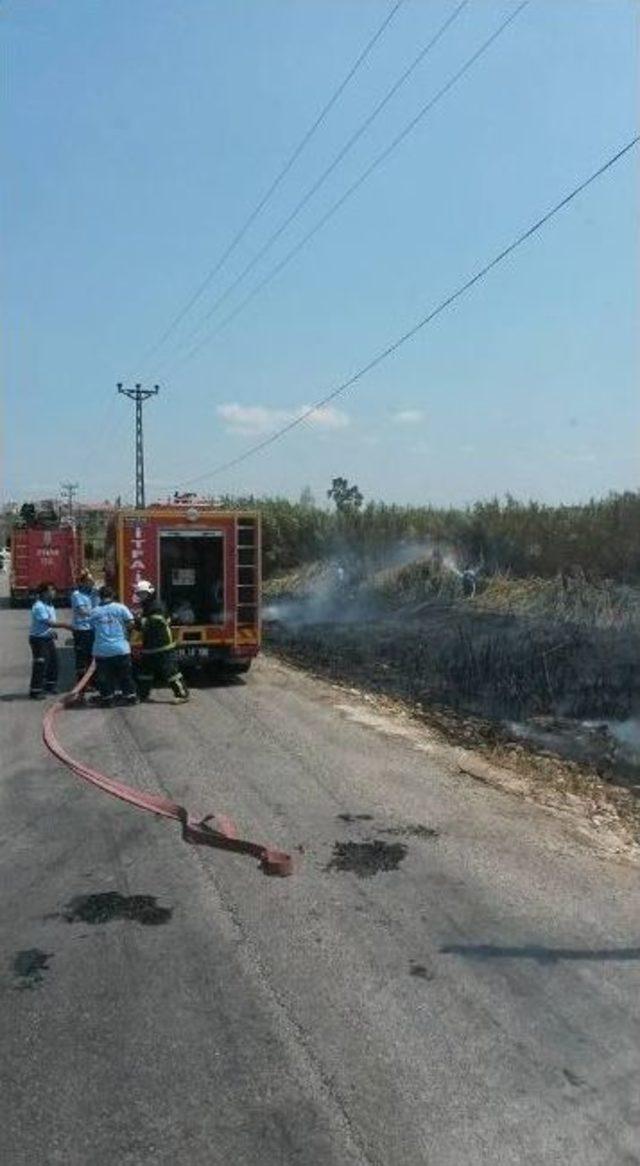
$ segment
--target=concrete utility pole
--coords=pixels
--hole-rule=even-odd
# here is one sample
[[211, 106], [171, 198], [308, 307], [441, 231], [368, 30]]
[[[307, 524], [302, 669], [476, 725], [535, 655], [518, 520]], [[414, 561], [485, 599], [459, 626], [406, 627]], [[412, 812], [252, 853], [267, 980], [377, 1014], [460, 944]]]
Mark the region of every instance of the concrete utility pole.
[[144, 459], [143, 432], [143, 423], [142, 404], [150, 397], [159, 393], [159, 386], [155, 385], [152, 389], [144, 389], [140, 384], [136, 384], [134, 389], [125, 389], [121, 383], [117, 383], [118, 393], [124, 395], [135, 402], [135, 453], [136, 475], [136, 508], [145, 508]]
[[78, 483], [66, 482], [61, 482], [61, 491], [66, 500], [67, 511], [69, 519], [73, 520], [73, 503], [74, 497], [79, 488]]

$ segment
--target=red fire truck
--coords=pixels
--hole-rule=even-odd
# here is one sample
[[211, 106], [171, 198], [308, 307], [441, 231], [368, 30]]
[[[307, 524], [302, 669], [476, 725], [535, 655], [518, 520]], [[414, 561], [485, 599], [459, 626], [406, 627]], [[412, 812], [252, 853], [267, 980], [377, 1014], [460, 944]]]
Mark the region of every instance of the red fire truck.
[[11, 533], [11, 552], [10, 597], [12, 606], [17, 606], [34, 600], [37, 586], [43, 582], [51, 582], [56, 590], [58, 600], [66, 603], [75, 584], [75, 578], [84, 565], [84, 545], [81, 533], [72, 525], [43, 526], [39, 525], [15, 526]]
[[105, 578], [125, 604], [133, 605], [135, 585], [143, 578], [152, 582], [169, 615], [181, 664], [222, 665], [236, 672], [246, 672], [260, 647], [261, 635], [260, 593], [261, 587], [260, 521], [257, 513], [216, 510], [209, 504], [186, 504], [152, 505], [143, 510], [120, 510], [108, 524], [105, 551]]

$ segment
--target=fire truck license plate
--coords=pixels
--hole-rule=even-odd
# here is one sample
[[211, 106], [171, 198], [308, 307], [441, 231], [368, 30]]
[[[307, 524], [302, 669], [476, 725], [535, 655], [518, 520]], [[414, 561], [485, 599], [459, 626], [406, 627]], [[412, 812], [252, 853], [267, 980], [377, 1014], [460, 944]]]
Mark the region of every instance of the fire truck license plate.
[[183, 650], [187, 656], [205, 658], [208, 656], [208, 648], [204, 647], [186, 646]]

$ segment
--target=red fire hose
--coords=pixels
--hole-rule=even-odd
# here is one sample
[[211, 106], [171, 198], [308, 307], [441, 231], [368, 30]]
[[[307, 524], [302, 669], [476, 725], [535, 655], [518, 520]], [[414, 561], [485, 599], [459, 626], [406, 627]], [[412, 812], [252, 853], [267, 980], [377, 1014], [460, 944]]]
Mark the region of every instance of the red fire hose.
[[[43, 722], [43, 740], [54, 756], [80, 777], [111, 795], [153, 814], [181, 822], [183, 840], [192, 844], [200, 844], [252, 855], [259, 859], [261, 867], [265, 874], [286, 877], [294, 872], [291, 855], [261, 844], [238, 838], [234, 824], [223, 815], [208, 815], [198, 821], [190, 817], [185, 807], [157, 795], [135, 789], [107, 776], [70, 756], [59, 743], [55, 731], [55, 721], [60, 712], [78, 700], [95, 670], [94, 662], [75, 687], [47, 710]], [[208, 823], [214, 820], [217, 824], [215, 829]]]

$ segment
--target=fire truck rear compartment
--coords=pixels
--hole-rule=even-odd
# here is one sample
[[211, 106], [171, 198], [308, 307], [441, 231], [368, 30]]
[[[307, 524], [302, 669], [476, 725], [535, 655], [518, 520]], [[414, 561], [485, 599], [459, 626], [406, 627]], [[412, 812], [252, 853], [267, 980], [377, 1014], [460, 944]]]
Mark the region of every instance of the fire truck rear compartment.
[[160, 597], [166, 606], [172, 623], [178, 625], [222, 623], [224, 618], [224, 537], [220, 531], [173, 531], [160, 534]]

